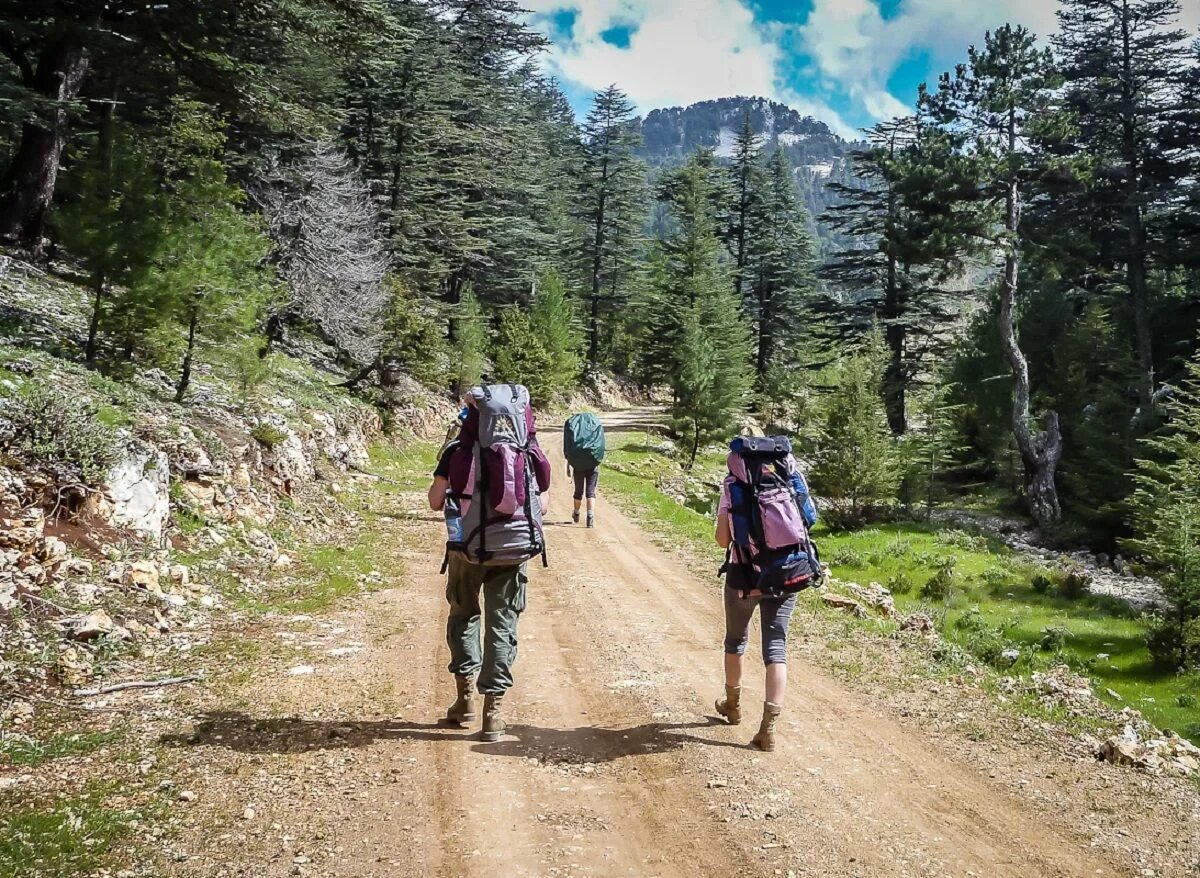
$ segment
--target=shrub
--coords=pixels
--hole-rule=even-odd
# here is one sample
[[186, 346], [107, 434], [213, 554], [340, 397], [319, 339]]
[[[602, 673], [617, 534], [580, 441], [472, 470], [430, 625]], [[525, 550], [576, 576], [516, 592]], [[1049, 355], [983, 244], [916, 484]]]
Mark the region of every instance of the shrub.
[[986, 586], [993, 590], [1000, 590], [1010, 585], [1012, 581], [1012, 575], [1010, 571], [1002, 567], [997, 566], [987, 568], [981, 575], [982, 580]]
[[1147, 634], [1147, 646], [1156, 665], [1166, 669], [1174, 670], [1193, 666], [1196, 656], [1200, 656], [1200, 619], [1191, 619], [1181, 623], [1175, 614], [1170, 613], [1152, 618]]
[[101, 485], [115, 461], [119, 451], [116, 436], [98, 419], [96, 409], [91, 405], [45, 387], [35, 385], [16, 396], [0, 401], [0, 453], [27, 467], [42, 470], [61, 483], [79, 482], [88, 485]]
[[1048, 568], [1043, 568], [1033, 573], [1030, 584], [1034, 591], [1040, 594], [1049, 594], [1057, 590], [1058, 586], [1058, 581], [1057, 572]]
[[272, 450], [286, 440], [287, 434], [282, 430], [266, 422], [262, 422], [254, 427], [251, 432], [251, 436], [257, 441], [265, 447]]
[[935, 601], [945, 601], [958, 589], [959, 581], [956, 570], [956, 559], [952, 557], [943, 560], [939, 568], [922, 587], [921, 594], [924, 599]]
[[1069, 632], [1066, 628], [1059, 626], [1048, 626], [1043, 630], [1041, 639], [1039, 645], [1043, 651], [1052, 652], [1060, 652], [1064, 647], [1069, 636]]
[[986, 663], [997, 666], [1009, 663], [1004, 654], [1011, 646], [999, 628], [989, 625], [977, 608], [958, 619], [954, 628], [959, 632], [961, 643], [970, 653]]
[[1187, 709], [1198, 707], [1197, 706], [1200, 702], [1195, 695], [1188, 693], [1182, 693], [1177, 696], [1176, 701], [1177, 706]]
[[860, 553], [848, 548], [839, 548], [832, 551], [829, 556], [829, 562], [832, 567], [844, 567], [854, 569], [862, 569], [866, 567], [866, 561]]
[[1078, 600], [1088, 593], [1091, 582], [1091, 576], [1081, 569], [1070, 569], [1062, 572], [1057, 588], [1057, 593], [1060, 597], [1071, 600]]
[[888, 579], [887, 586], [889, 590], [895, 595], [906, 595], [911, 593], [915, 588], [915, 584], [911, 576], [906, 573], [898, 573], [893, 575]]

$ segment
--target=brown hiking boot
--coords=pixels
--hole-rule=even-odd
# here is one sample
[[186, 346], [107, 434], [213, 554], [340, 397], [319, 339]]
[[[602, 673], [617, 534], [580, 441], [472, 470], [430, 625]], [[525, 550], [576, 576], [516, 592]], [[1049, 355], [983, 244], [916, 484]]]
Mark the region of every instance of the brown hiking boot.
[[741, 722], [740, 699], [740, 687], [725, 685], [725, 697], [716, 701], [715, 706], [718, 713], [727, 720], [729, 725], [737, 725]]
[[503, 695], [486, 694], [484, 701], [484, 711], [482, 733], [482, 740], [486, 742], [497, 742], [505, 734], [506, 725], [502, 715], [502, 705]]
[[752, 740], [751, 745], [765, 752], [772, 752], [775, 748], [775, 734], [777, 722], [781, 711], [781, 705], [764, 702], [763, 715], [759, 731]]
[[473, 722], [476, 717], [476, 708], [475, 695], [473, 687], [474, 681], [473, 676], [456, 676], [457, 698], [453, 705], [448, 709], [445, 719], [447, 723], [465, 727]]

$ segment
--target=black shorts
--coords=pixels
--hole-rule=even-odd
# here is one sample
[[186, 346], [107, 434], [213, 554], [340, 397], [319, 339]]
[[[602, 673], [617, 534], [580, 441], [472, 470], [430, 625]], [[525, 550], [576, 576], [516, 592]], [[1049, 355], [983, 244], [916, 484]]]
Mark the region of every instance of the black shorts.
[[598, 467], [589, 471], [584, 471], [577, 468], [573, 469], [574, 487], [574, 500], [582, 500], [585, 496], [589, 499], [595, 498], [598, 484], [599, 471]]

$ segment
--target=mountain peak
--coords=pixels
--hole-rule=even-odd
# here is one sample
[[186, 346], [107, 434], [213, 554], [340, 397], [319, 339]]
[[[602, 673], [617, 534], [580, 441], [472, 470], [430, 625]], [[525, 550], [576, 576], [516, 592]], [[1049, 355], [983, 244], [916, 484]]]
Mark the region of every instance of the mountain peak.
[[792, 156], [802, 164], [808, 159], [825, 160], [843, 155], [848, 145], [823, 122], [782, 103], [758, 96], [734, 96], [700, 102], [684, 107], [670, 107], [651, 111], [643, 120], [644, 153], [650, 158], [666, 159], [686, 155], [700, 148], [713, 149], [719, 157], [729, 157], [736, 134], [741, 128], [744, 116], [748, 113], [754, 133], [764, 138], [766, 147], [785, 146], [792, 152], [799, 144], [810, 144], [813, 148], [799, 150], [804, 154]]

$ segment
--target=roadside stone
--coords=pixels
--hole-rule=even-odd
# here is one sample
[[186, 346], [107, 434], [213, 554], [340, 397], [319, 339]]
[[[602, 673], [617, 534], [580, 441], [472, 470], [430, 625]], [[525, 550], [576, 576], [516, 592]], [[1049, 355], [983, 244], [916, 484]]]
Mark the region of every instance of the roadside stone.
[[830, 592], [826, 592], [822, 594], [822, 601], [825, 606], [849, 612], [859, 618], [866, 618], [868, 614], [865, 608], [858, 601], [844, 595]]
[[160, 582], [160, 575], [158, 567], [154, 562], [147, 560], [140, 560], [129, 566], [126, 580], [129, 585], [146, 590], [154, 594], [162, 594]]
[[72, 627], [71, 636], [76, 640], [85, 642], [114, 633], [114, 623], [110, 616], [103, 609], [98, 609], [77, 620]]

